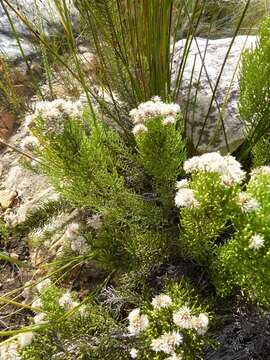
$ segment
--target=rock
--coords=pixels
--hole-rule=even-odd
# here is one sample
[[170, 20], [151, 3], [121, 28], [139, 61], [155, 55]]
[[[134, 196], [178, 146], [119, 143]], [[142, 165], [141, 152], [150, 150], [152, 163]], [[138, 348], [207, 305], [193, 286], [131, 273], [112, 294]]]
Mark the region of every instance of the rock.
[[1, 112], [0, 110], [0, 140], [1, 138], [6, 140], [7, 139], [11, 136], [16, 120], [14, 115], [8, 112]]
[[[63, 28], [55, 6], [53, 1], [33, 0], [11, 0], [10, 3], [13, 7], [21, 13], [32, 23], [33, 23], [36, 30], [41, 29], [41, 24], [47, 36], [60, 34], [63, 33]], [[3, 53], [7, 55], [10, 61], [18, 64], [24, 61], [11, 28], [8, 17], [5, 12], [5, 9], [0, 4], [0, 46]], [[22, 21], [18, 19], [15, 13], [6, 5], [6, 7], [9, 12], [22, 46], [25, 56], [30, 59], [37, 58], [38, 52], [37, 46], [35, 46], [34, 38], [32, 34], [23, 23]], [[77, 33], [79, 24], [79, 17], [76, 9], [73, 5], [71, 0], [66, 2], [69, 7], [71, 12], [71, 17], [73, 30]]]
[[[29, 213], [31, 211], [35, 209], [45, 202], [51, 200], [55, 200], [57, 195], [49, 184], [46, 178], [42, 175], [31, 171], [21, 166], [21, 155], [7, 147], [0, 149], [0, 170], [0, 182], [2, 189], [8, 189], [11, 191], [16, 192], [17, 198], [12, 207], [7, 209], [2, 216], [3, 220], [10, 226], [14, 226], [24, 221]], [[9, 144], [26, 152], [30, 152], [29, 147], [27, 145], [31, 139], [31, 134], [27, 126], [26, 121], [22, 121], [21, 126], [17, 128], [9, 139]]]
[[13, 203], [17, 196], [17, 192], [7, 189], [3, 189], [5, 190], [0, 190], [0, 205], [3, 211], [11, 207]]
[[[212, 92], [208, 77], [214, 90], [226, 54], [232, 40], [231, 38], [212, 40], [208, 40], [208, 46], [206, 39], [198, 38], [193, 39], [182, 80], [181, 91], [178, 100], [182, 108], [182, 112], [185, 114], [187, 108], [187, 134], [197, 151], [200, 153], [219, 150], [223, 153], [227, 153], [227, 148], [221, 121], [219, 116], [218, 105], [220, 109], [224, 106], [224, 112], [221, 110], [224, 125], [230, 152], [234, 151], [243, 141], [245, 136], [245, 131], [238, 112], [239, 86], [238, 80], [239, 70], [239, 60], [243, 49], [251, 48], [256, 43], [256, 36], [237, 36], [231, 50], [224, 69], [222, 73], [215, 97], [216, 99], [211, 106], [210, 114], [203, 131], [203, 124], [211, 102]], [[176, 43], [174, 60], [173, 79], [174, 85], [176, 78], [176, 70], [181, 60], [183, 51], [185, 46], [185, 40], [181, 40]], [[204, 57], [206, 45], [205, 67], [202, 68], [202, 64], [201, 57]], [[191, 85], [191, 91], [189, 95], [190, 83]], [[193, 71], [194, 61], [195, 62], [194, 73]], [[196, 106], [193, 105], [196, 98]]]

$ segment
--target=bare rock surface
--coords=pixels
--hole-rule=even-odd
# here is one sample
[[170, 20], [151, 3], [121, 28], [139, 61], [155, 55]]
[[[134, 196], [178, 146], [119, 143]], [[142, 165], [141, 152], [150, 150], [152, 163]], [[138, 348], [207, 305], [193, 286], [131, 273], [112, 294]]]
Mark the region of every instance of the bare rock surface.
[[[12, 201], [8, 206], [2, 206], [2, 210], [0, 211], [0, 215], [9, 225], [14, 226], [20, 222], [24, 221], [29, 211], [34, 209], [39, 206], [42, 202], [47, 201], [56, 197], [56, 195], [44, 176], [29, 170], [21, 166], [21, 160], [22, 156], [11, 148], [7, 147], [0, 150], [0, 203], [1, 201], [1, 194], [6, 196], [6, 205], [8, 202], [8, 194], [16, 194], [16, 202]], [[9, 144], [17, 148], [26, 151], [21, 147], [25, 139], [31, 136], [27, 126], [24, 122], [9, 139]]]
[[[31, 33], [23, 23], [11, 9], [9, 6], [5, 5], [5, 8], [0, 4], [0, 48], [3, 53], [7, 55], [10, 60], [15, 63], [19, 63], [22, 62], [23, 58], [16, 39], [11, 28], [9, 20], [5, 10], [9, 11], [14, 26], [19, 38], [23, 50], [26, 57], [31, 59], [37, 57], [38, 51]], [[47, 36], [54, 34], [60, 34], [63, 32], [60, 19], [53, 1], [37, 0], [12, 0], [9, 2], [11, 6], [33, 23], [35, 27], [41, 26], [40, 21], [42, 21], [42, 26]], [[68, 0], [66, 3], [69, 7], [71, 11], [71, 17], [73, 28], [75, 32], [79, 25], [79, 18], [76, 9], [73, 5], [72, 1]]]
[[[228, 38], [212, 40], [208, 40], [201, 38], [195, 38], [192, 42], [183, 77], [181, 91], [179, 95], [179, 102], [184, 113], [186, 108], [188, 117], [187, 134], [199, 152], [216, 151], [227, 152], [226, 141], [224, 135], [225, 131], [230, 151], [235, 150], [244, 139], [245, 135], [244, 127], [241, 121], [238, 110], [239, 90], [239, 69], [241, 53], [245, 49], [249, 49], [255, 46], [256, 40], [256, 36], [237, 36], [229, 54], [227, 61], [220, 78], [215, 97], [216, 100], [211, 105], [211, 99], [226, 55], [233, 38]], [[182, 58], [186, 40], [181, 40], [176, 43], [174, 62], [174, 83], [176, 79], [176, 71]], [[210, 112], [209, 117], [204, 127], [203, 126], [204, 121], [210, 106]], [[202, 66], [202, 60], [205, 56], [204, 62], [205, 66]], [[196, 100], [196, 106], [193, 105]], [[224, 125], [223, 129], [222, 121]]]

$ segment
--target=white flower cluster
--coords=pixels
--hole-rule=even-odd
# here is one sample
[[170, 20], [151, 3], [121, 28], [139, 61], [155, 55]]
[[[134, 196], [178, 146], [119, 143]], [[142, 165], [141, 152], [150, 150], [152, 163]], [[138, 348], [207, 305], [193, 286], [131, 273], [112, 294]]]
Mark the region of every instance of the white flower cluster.
[[32, 123], [38, 116], [42, 116], [45, 121], [45, 132], [49, 133], [53, 132], [54, 133], [61, 133], [63, 130], [63, 120], [69, 117], [75, 117], [77, 118], [81, 116], [82, 112], [82, 101], [74, 101], [62, 99], [57, 99], [52, 101], [40, 101], [36, 102], [35, 107], [35, 111], [33, 115], [28, 115], [26, 121], [28, 125]]
[[5, 360], [21, 360], [21, 358], [19, 355], [19, 350], [31, 344], [32, 341], [34, 337], [34, 333], [32, 332], [26, 332], [18, 335], [16, 339], [10, 342], [0, 345], [0, 359]]
[[257, 250], [264, 246], [264, 240], [263, 236], [262, 236], [258, 234], [254, 234], [251, 238], [249, 242], [249, 248], [255, 250]]
[[175, 205], [178, 207], [196, 208], [200, 205], [196, 198], [194, 194], [193, 190], [188, 188], [188, 181], [185, 179], [182, 180], [177, 182], [176, 185], [177, 192], [175, 198]]
[[34, 316], [33, 320], [35, 324], [45, 324], [47, 322], [46, 318], [46, 314], [44, 313], [38, 313], [38, 314]]
[[132, 359], [136, 359], [138, 354], [138, 350], [134, 348], [133, 347], [130, 351], [130, 355]]
[[[204, 335], [208, 329], [209, 319], [205, 313], [201, 313], [197, 316], [193, 315], [191, 310], [188, 306], [183, 306], [173, 313], [173, 323], [178, 327], [182, 329], [193, 329], [200, 335]], [[177, 331], [171, 331], [165, 333], [151, 341], [151, 349], [155, 352], [162, 352], [171, 356], [165, 359], [168, 360], [181, 360], [183, 355], [176, 354], [175, 350], [183, 341], [183, 335]], [[129, 321], [129, 332], [133, 335], [139, 335], [142, 331], [146, 330], [149, 325], [148, 316], [140, 314], [140, 309], [137, 308], [130, 312], [128, 317]], [[152, 298], [152, 304], [153, 308], [158, 310], [164, 308], [169, 308], [173, 303], [171, 297], [165, 294], [160, 294]], [[132, 359], [136, 359], [139, 351], [133, 347], [130, 351], [130, 355]]]
[[73, 300], [70, 292], [65, 292], [59, 300], [59, 304], [64, 310], [68, 311], [78, 306], [79, 306], [79, 302]]
[[47, 278], [43, 280], [36, 285], [36, 288], [40, 294], [44, 293], [51, 285], [51, 280], [48, 278]]
[[251, 173], [251, 180], [255, 180], [259, 175], [270, 175], [270, 166], [260, 166], [262, 167], [255, 168]]
[[168, 295], [164, 294], [159, 294], [152, 299], [152, 303], [153, 307], [157, 309], [169, 307], [172, 303], [172, 299]]
[[58, 256], [63, 255], [64, 251], [64, 249], [67, 245], [72, 251], [79, 253], [81, 255], [82, 255], [86, 254], [89, 250], [89, 246], [87, 243], [86, 239], [81, 235], [80, 234], [80, 225], [77, 223], [72, 223], [67, 226], [67, 227], [66, 231], [63, 237], [63, 243], [62, 247], [61, 247], [58, 252]]
[[130, 312], [128, 317], [129, 323], [128, 329], [131, 335], [137, 335], [146, 330], [149, 324], [149, 321], [147, 316], [145, 315], [141, 315], [140, 313], [140, 309], [136, 308]]
[[184, 163], [184, 169], [187, 173], [191, 173], [201, 171], [220, 174], [223, 185], [228, 186], [232, 186], [236, 184], [241, 182], [244, 178], [245, 174], [241, 168], [241, 164], [233, 157], [229, 155], [223, 157], [220, 153], [216, 152], [207, 153], [200, 156], [196, 156], [189, 159]]
[[259, 209], [259, 204], [257, 200], [248, 194], [244, 192], [240, 192], [238, 198], [238, 202], [242, 211], [242, 212], [247, 213], [255, 211]]
[[162, 335], [158, 338], [157, 339], [153, 339], [151, 343], [151, 347], [154, 352], [163, 352], [167, 354], [174, 354], [175, 347], [179, 346], [183, 341], [183, 336], [178, 332], [174, 331], [172, 332], [166, 333]]
[[175, 119], [177, 115], [180, 111], [180, 107], [178, 104], [170, 103], [170, 104], [162, 102], [161, 97], [155, 96], [149, 101], [142, 103], [136, 108], [130, 111], [130, 115], [135, 125], [133, 129], [134, 135], [140, 134], [147, 131], [145, 124], [148, 119], [152, 119], [158, 117], [163, 118], [162, 123], [164, 126], [173, 124], [175, 123]]
[[179, 327], [183, 329], [193, 329], [200, 335], [204, 335], [206, 332], [208, 328], [209, 320], [207, 315], [203, 313], [202, 313], [197, 316], [193, 316], [190, 309], [186, 306], [184, 306], [181, 308], [173, 314], [173, 322]]

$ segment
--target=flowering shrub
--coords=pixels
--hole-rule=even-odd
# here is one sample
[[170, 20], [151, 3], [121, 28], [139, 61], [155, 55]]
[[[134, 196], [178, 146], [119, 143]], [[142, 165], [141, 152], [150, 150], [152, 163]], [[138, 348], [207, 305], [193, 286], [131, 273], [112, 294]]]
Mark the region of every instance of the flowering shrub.
[[44, 134], [57, 134], [62, 132], [64, 128], [64, 123], [66, 119], [71, 118], [75, 118], [79, 119], [82, 114], [82, 103], [79, 101], [74, 101], [62, 99], [58, 99], [51, 101], [38, 101], [35, 105], [35, 110], [32, 115], [28, 115], [26, 120], [29, 125], [31, 125], [38, 121], [42, 124], [42, 129]]
[[173, 185], [182, 170], [182, 166], [186, 155], [185, 152], [184, 142], [182, 138], [181, 133], [177, 127], [180, 119], [180, 107], [176, 104], [167, 104], [162, 102], [159, 97], [155, 97], [150, 101], [140, 104], [138, 108], [131, 111], [130, 114], [135, 125], [133, 129], [138, 149], [140, 160], [146, 172], [153, 178], [154, 188], [165, 205], [172, 200], [170, 197]]
[[[35, 333], [29, 332], [20, 334], [17, 340], [6, 345], [5, 350], [12, 348], [18, 357], [15, 359], [28, 360], [36, 360], [40, 359], [49, 360], [53, 358], [58, 359], [91, 358], [95, 353], [96, 349], [102, 348], [103, 344], [103, 338], [107, 340], [108, 332], [117, 327], [116, 324], [103, 308], [89, 302], [82, 304], [78, 301], [76, 295], [68, 291], [58, 288], [47, 281], [39, 284], [41, 292], [32, 305], [36, 312], [39, 307], [39, 311], [34, 318], [34, 323], [42, 327], [36, 329]], [[99, 344], [95, 343], [97, 335], [99, 338]]]
[[191, 173], [191, 179], [179, 181], [176, 185], [177, 191], [175, 198], [175, 204], [180, 208], [181, 224], [182, 231], [180, 238], [184, 254], [205, 266], [211, 265], [208, 269], [217, 289], [220, 294], [228, 294], [232, 288], [238, 285], [243, 292], [247, 293], [252, 300], [260, 303], [267, 304], [270, 291], [269, 274], [267, 263], [269, 255], [268, 233], [269, 223], [269, 208], [270, 194], [269, 190], [270, 180], [270, 172], [268, 167], [263, 167], [253, 171], [245, 192], [240, 187], [245, 175], [239, 163], [230, 156], [223, 157], [217, 153], [210, 153], [187, 160], [184, 165], [185, 172]]
[[269, 307], [270, 281], [269, 257], [270, 251], [270, 241], [269, 230], [270, 222], [269, 218], [270, 204], [270, 168], [266, 167], [262, 167], [254, 170], [251, 175], [251, 178], [247, 186], [245, 202], [241, 204], [243, 197], [242, 192], [240, 195], [242, 215], [235, 224], [237, 229], [232, 238], [217, 251], [217, 258], [213, 264], [212, 271], [215, 275], [216, 285], [221, 294], [226, 294], [233, 287], [237, 284], [241, 287], [242, 291], [254, 301]]
[[237, 212], [237, 206], [235, 199], [240, 189], [239, 185], [244, 177], [244, 173], [241, 169], [240, 165], [233, 157], [229, 156], [224, 157], [217, 153], [211, 153], [191, 158], [184, 163], [184, 170], [191, 175], [191, 180], [185, 180], [176, 183], [176, 190], [175, 203], [180, 209], [182, 231], [180, 235], [181, 242], [185, 256], [189, 257], [201, 264], [207, 264], [213, 255], [218, 243], [218, 239], [228, 227], [229, 221], [231, 221]]
[[153, 297], [151, 304], [147, 303], [141, 309], [137, 308], [130, 312], [128, 318], [129, 323], [128, 330], [132, 337], [133, 346], [130, 350], [130, 357], [133, 359], [160, 359], [173, 360], [201, 358], [203, 349], [209, 342], [209, 339], [206, 334], [209, 326], [209, 317], [204, 306], [198, 304], [198, 300], [194, 295], [193, 289], [187, 284], [182, 282], [181, 284], [175, 283], [171, 284], [164, 293], [159, 294]]

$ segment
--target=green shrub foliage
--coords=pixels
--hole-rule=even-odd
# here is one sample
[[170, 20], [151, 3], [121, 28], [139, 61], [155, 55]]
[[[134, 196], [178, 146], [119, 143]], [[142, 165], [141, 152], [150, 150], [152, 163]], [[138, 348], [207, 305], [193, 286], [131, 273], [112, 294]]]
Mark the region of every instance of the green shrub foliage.
[[255, 48], [244, 53], [242, 60], [242, 66], [240, 80], [240, 114], [246, 125], [248, 133], [248, 138], [244, 147], [244, 156], [252, 150], [256, 166], [268, 164], [270, 160], [269, 153], [265, 151], [266, 145], [269, 146], [270, 132], [269, 122], [270, 114], [270, 17], [262, 23], [259, 34], [259, 37]]
[[145, 302], [141, 309], [137, 308], [131, 311], [128, 317], [129, 323], [128, 330], [132, 337], [132, 347], [130, 351], [131, 358], [142, 359], [168, 360], [189, 359], [203, 359], [203, 350], [208, 343], [209, 346], [209, 338], [206, 333], [209, 325], [209, 318], [205, 305], [196, 296], [193, 289], [186, 282], [182, 281], [181, 283], [171, 283], [164, 292], [154, 296], [151, 303]]
[[[85, 111], [82, 116], [78, 116], [78, 109], [72, 104], [61, 102], [61, 108], [73, 109], [73, 117], [61, 114], [56, 126], [46, 108], [34, 115], [33, 133], [37, 136], [40, 145], [35, 150], [41, 161], [39, 169], [46, 174], [54, 187], [64, 200], [75, 206], [102, 217], [102, 225], [89, 236], [91, 258], [98, 261], [101, 265], [114, 269], [132, 270], [138, 266], [148, 268], [158, 264], [168, 257], [175, 241], [172, 228], [171, 214], [174, 210], [173, 198], [175, 181], [181, 172], [185, 154], [184, 142], [181, 136], [179, 106], [175, 104], [166, 104], [156, 97], [150, 101], [142, 104], [131, 112], [134, 123], [145, 128], [142, 123], [146, 118], [148, 131], [143, 132], [134, 130], [136, 149], [127, 146], [117, 131], [92, 118], [90, 114]], [[55, 103], [57, 115], [59, 104]], [[139, 115], [140, 124], [135, 121]]]
[[20, 355], [22, 360], [37, 360], [41, 358], [62, 360], [67, 359], [110, 359], [114, 358], [119, 359], [179, 359], [183, 356], [187, 359], [198, 359], [202, 358], [204, 347], [212, 344], [207, 333], [212, 316], [207, 315], [208, 308], [196, 294], [193, 288], [183, 279], [179, 282], [168, 283], [164, 292], [153, 297], [152, 302], [144, 301], [141, 309], [137, 308], [129, 312], [128, 320], [124, 324], [116, 320], [102, 307], [90, 301], [79, 302], [75, 294], [56, 287], [48, 279], [37, 285], [41, 293], [34, 303], [35, 307], [40, 309], [34, 318], [34, 322], [41, 327], [35, 333], [29, 332], [20, 334], [16, 340]]
[[269, 264], [270, 245], [269, 228], [270, 194], [270, 183], [269, 168], [262, 167], [254, 172], [248, 185], [246, 193], [249, 199], [256, 199], [258, 206], [257, 210], [243, 213], [235, 223], [236, 227], [236, 231], [232, 238], [223, 246], [218, 249], [217, 254], [217, 258], [213, 264], [213, 271], [216, 275], [216, 286], [221, 293], [228, 293], [228, 290], [237, 284], [241, 287], [242, 291], [252, 299], [260, 304], [269, 306], [270, 284], [269, 277], [270, 273]]
[[268, 305], [268, 299], [270, 291], [268, 259], [269, 255], [268, 233], [269, 213], [269, 188], [270, 180], [268, 167], [264, 167], [254, 170], [244, 192], [241, 188], [241, 183], [244, 179], [244, 174], [238, 162], [230, 156], [223, 157], [217, 153], [211, 153], [189, 159], [184, 166], [185, 170], [191, 174], [191, 179], [187, 181], [183, 180], [177, 184], [178, 190], [175, 199], [176, 205], [180, 207], [181, 225], [182, 231], [180, 238], [184, 254], [206, 268], [213, 280], [219, 295], [229, 294], [233, 288], [238, 287], [248, 296], [250, 300], [261, 304]]

